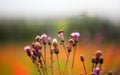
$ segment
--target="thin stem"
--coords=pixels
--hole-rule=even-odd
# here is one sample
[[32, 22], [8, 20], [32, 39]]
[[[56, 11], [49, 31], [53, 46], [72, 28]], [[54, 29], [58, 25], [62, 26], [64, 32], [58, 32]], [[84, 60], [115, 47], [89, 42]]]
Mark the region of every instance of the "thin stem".
[[45, 70], [46, 68], [46, 45], [44, 43], [44, 52], [45, 64]]
[[51, 71], [52, 75], [53, 75], [53, 54], [51, 54]]
[[94, 66], [94, 62], [92, 65], [92, 71], [93, 73]]
[[68, 52], [67, 58], [64, 70], [65, 73], [66, 69], [67, 65], [68, 65], [69, 59], [70, 52]]
[[67, 56], [67, 53], [64, 42], [62, 42], [63, 46], [66, 56]]
[[59, 71], [60, 75], [61, 75], [61, 73], [59, 61], [58, 54], [55, 55], [57, 55], [57, 59]]
[[82, 62], [83, 64], [84, 69], [85, 73], [85, 75], [87, 75], [86, 67], [85, 66], [84, 62]]
[[40, 62], [41, 66], [40, 68], [42, 69], [44, 75], [45, 75], [45, 71], [44, 71], [42, 62]]
[[76, 51], [76, 46], [74, 46], [73, 52], [73, 56], [72, 65], [72, 69], [74, 67], [74, 63]]

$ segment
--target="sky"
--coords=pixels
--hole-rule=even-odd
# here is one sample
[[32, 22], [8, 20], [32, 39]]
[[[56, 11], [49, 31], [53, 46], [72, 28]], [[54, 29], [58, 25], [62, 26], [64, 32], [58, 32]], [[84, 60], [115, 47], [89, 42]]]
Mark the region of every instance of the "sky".
[[98, 15], [102, 16], [101, 15], [106, 17], [111, 18], [115, 20], [119, 20], [120, 18], [120, 0], [0, 0], [0, 18], [43, 18], [52, 17], [50, 18], [55, 17], [66, 17], [79, 15], [84, 12], [86, 12], [91, 15]]

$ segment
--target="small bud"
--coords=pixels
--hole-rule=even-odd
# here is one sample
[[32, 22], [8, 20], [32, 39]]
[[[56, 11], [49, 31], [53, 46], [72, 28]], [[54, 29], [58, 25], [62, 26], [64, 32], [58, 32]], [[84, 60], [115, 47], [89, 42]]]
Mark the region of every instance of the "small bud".
[[92, 63], [95, 63], [96, 60], [94, 56], [92, 59]]
[[96, 56], [99, 57], [102, 55], [102, 51], [98, 50], [96, 53]]
[[84, 56], [82, 55], [80, 55], [80, 58], [83, 63], [84, 61]]
[[84, 75], [81, 71], [80, 75]]
[[71, 52], [72, 48], [72, 45], [70, 43], [67, 47], [67, 51], [70, 52]]
[[53, 46], [52, 48], [51, 46], [50, 53], [51, 54], [53, 54], [54, 50]]
[[107, 75], [112, 75], [112, 71], [109, 71]]
[[100, 60], [100, 64], [103, 64], [103, 57], [100, 57], [99, 62]]

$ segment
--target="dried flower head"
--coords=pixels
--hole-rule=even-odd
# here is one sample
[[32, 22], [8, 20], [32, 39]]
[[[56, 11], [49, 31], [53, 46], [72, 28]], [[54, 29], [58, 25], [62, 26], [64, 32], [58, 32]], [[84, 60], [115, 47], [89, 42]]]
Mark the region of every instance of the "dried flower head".
[[98, 50], [97, 52], [96, 50], [96, 56], [99, 57], [102, 55], [102, 51]]
[[58, 31], [58, 37], [60, 38], [61, 42], [64, 42], [64, 33], [63, 35], [64, 31], [63, 30], [59, 30], [61, 31]]
[[36, 41], [40, 42], [41, 40], [41, 38], [38, 34], [35, 38]]

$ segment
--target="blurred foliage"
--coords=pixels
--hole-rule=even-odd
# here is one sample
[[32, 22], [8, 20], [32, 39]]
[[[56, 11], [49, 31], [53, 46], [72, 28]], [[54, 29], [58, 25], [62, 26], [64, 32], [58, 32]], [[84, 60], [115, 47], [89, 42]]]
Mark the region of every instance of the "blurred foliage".
[[79, 31], [82, 35], [84, 39], [84, 33], [86, 37], [86, 31], [87, 33], [87, 34], [91, 40], [94, 40], [95, 35], [98, 33], [102, 34], [100, 35], [105, 39], [103, 40], [112, 41], [119, 41], [120, 35], [120, 24], [116, 25], [110, 21], [104, 18], [97, 17], [93, 16], [89, 16], [84, 14], [85, 15], [82, 15], [70, 18], [62, 19], [46, 19], [42, 20], [44, 19], [36, 20], [28, 20], [23, 19], [21, 20], [19, 19], [15, 20], [11, 19], [13, 20], [7, 19], [9, 20], [5, 19], [0, 19], [0, 39], [1, 43], [3, 41], [27, 41], [31, 40], [37, 35], [42, 35], [40, 34], [45, 33], [49, 35], [47, 36], [51, 36], [55, 37], [57, 35], [57, 31], [60, 29], [64, 29], [65, 31], [65, 36], [69, 36], [70, 33], [74, 31]]

